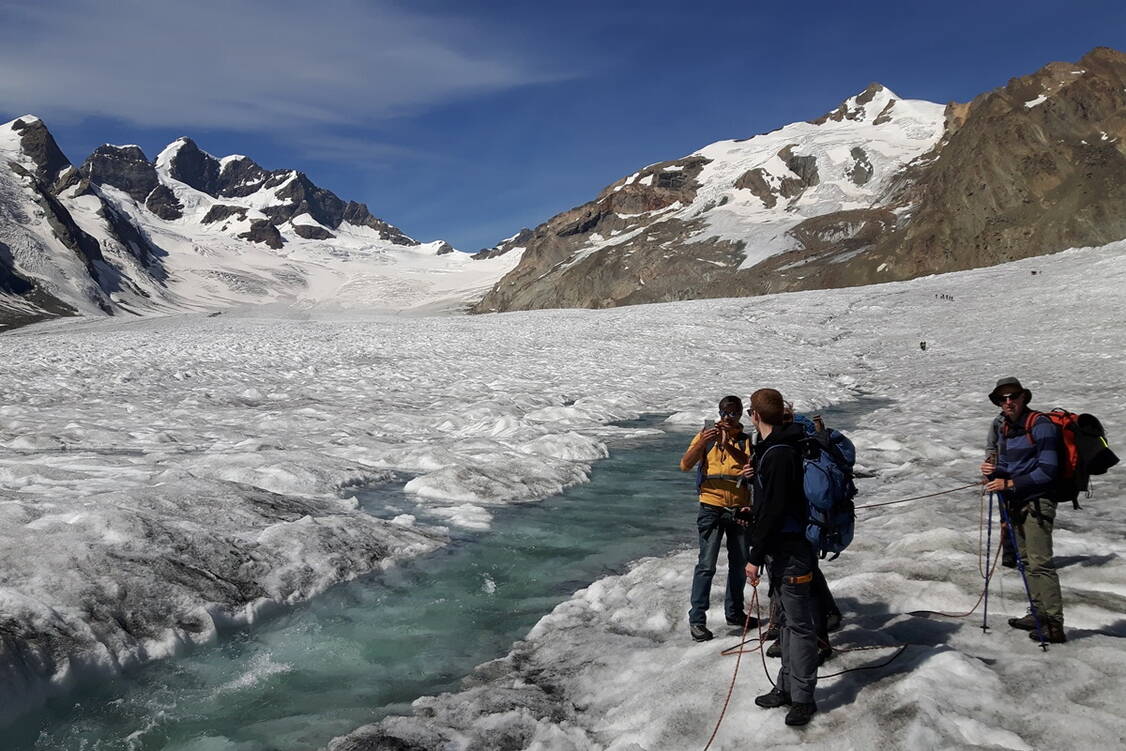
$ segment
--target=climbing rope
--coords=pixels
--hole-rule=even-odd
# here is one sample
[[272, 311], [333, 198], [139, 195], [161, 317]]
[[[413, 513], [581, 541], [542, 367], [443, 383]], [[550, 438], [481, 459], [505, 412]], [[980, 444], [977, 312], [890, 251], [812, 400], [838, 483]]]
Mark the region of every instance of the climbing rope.
[[[715, 726], [705, 746], [703, 751], [708, 751], [719, 730], [732, 697], [741, 662], [742, 650], [738, 655], [725, 700]], [[757, 584], [752, 584], [753, 591], [751, 604], [756, 614], [757, 623], [760, 635], [759, 639], [761, 648], [761, 620], [757, 619], [759, 608]], [[745, 639], [750, 626], [751, 617], [749, 608], [743, 627], [741, 639]]]
[[880, 503], [862, 505], [854, 507], [854, 510], [859, 510], [879, 507], [903, 503], [930, 498], [953, 493], [973, 487], [979, 486], [983, 483], [979, 480], [956, 488], [933, 493]]

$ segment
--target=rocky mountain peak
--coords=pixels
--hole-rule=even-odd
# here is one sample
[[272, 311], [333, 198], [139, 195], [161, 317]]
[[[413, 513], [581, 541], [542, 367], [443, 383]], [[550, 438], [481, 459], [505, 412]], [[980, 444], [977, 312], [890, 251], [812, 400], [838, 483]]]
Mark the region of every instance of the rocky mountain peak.
[[72, 166], [70, 161], [64, 154], [42, 120], [34, 115], [25, 115], [6, 124], [11, 131], [18, 134], [21, 152], [30, 162], [29, 166], [36, 179], [43, 184], [49, 186], [55, 182], [63, 171]]
[[233, 155], [219, 159], [220, 169], [218, 180], [219, 195], [226, 197], [244, 197], [260, 190], [278, 174], [266, 171], [251, 159], [243, 155]]
[[140, 147], [134, 145], [120, 146], [106, 144], [98, 147], [86, 160], [78, 171], [94, 185], [108, 185], [123, 191], [139, 202], [143, 202], [159, 183], [155, 167], [148, 159]]
[[1081, 67], [1090, 68], [1099, 68], [1106, 66], [1113, 68], [1126, 64], [1126, 53], [1104, 46], [1099, 46], [1094, 48], [1080, 59], [1077, 64]]
[[838, 107], [819, 118], [809, 121], [811, 124], [820, 125], [830, 121], [839, 122], [844, 120], [865, 121], [878, 125], [888, 122], [896, 102], [899, 98], [896, 94], [878, 82], [872, 82], [861, 92], [844, 100]]
[[165, 148], [157, 158], [156, 166], [170, 177], [206, 194], [214, 196], [218, 196], [220, 167], [218, 159], [199, 148], [193, 140], [187, 137], [181, 137]]

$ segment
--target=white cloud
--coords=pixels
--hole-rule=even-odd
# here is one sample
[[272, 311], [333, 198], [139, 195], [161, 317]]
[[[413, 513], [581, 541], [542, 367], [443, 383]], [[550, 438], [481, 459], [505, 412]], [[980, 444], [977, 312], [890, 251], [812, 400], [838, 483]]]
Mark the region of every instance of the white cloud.
[[170, 126], [278, 131], [318, 125], [361, 125], [375, 120], [412, 113], [454, 99], [561, 77], [541, 66], [509, 55], [490, 31], [462, 19], [425, 17], [390, 5], [384, 0], [341, 0], [315, 4], [288, 0], [234, 2], [209, 0], [180, 3], [139, 0], [63, 0], [51, 3], [17, 0], [0, 8], [0, 102], [6, 110], [77, 116], [99, 115], [119, 118], [143, 127]]

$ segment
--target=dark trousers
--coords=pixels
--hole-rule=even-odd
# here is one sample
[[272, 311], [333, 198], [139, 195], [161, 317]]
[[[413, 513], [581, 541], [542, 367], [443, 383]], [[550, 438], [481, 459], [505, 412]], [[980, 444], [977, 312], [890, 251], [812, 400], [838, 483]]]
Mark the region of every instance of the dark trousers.
[[818, 657], [816, 617], [817, 606], [813, 594], [813, 580], [817, 569], [815, 555], [810, 545], [802, 537], [780, 542], [770, 553], [768, 568], [772, 588], [777, 590], [782, 613], [781, 630], [782, 664], [776, 680], [777, 688], [789, 694], [794, 703], [813, 703]]
[[742, 622], [744, 615], [744, 598], [746, 555], [745, 528], [735, 522], [732, 509], [701, 503], [697, 520], [699, 539], [699, 559], [694, 571], [691, 595], [690, 624], [706, 625], [706, 615], [710, 602], [710, 593], [722, 541], [725, 536], [728, 560], [728, 571], [725, 601], [725, 614], [728, 620]]
[[[841, 614], [818, 563], [815, 555], [813, 559], [814, 566], [811, 595], [814, 599], [815, 611], [815, 623], [819, 644], [829, 645], [827, 621], [830, 614]], [[782, 624], [782, 612], [779, 592], [772, 579], [769, 592], [770, 602], [769, 617], [772, 624]]]

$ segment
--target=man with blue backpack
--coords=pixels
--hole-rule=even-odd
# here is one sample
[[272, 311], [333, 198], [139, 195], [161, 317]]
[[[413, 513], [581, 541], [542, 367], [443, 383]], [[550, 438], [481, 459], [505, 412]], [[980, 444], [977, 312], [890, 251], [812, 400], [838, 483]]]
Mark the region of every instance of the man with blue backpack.
[[706, 625], [712, 584], [722, 542], [725, 537], [729, 564], [725, 601], [726, 623], [733, 626], [756, 625], [757, 621], [747, 618], [744, 611], [745, 563], [745, 515], [749, 502], [749, 489], [740, 472], [750, 457], [750, 438], [744, 433], [740, 419], [743, 409], [742, 401], [736, 396], [726, 396], [719, 403], [719, 420], [696, 435], [680, 461], [680, 470], [687, 471], [696, 468], [697, 476], [696, 486], [700, 504], [697, 519], [699, 542], [699, 557], [693, 576], [689, 617], [690, 634], [695, 641], [707, 641], [714, 637]]
[[804, 474], [801, 443], [806, 433], [800, 425], [785, 422], [785, 402], [776, 389], [760, 389], [751, 396], [751, 420], [761, 439], [754, 447], [752, 466], [745, 468], [745, 475], [753, 477], [754, 493], [746, 572], [753, 585], [757, 585], [764, 567], [768, 569], [771, 581], [778, 588], [783, 613], [781, 665], [774, 690], [755, 698], [756, 705], [765, 708], [790, 707], [785, 719], [786, 725], [799, 726], [807, 724], [817, 710], [814, 698], [818, 660], [815, 607], [812, 589], [816, 560], [814, 548], [805, 536], [811, 515], [804, 490]]
[[[819, 416], [794, 415], [788, 404], [784, 420], [799, 425], [805, 432], [800, 444], [803, 466], [803, 488], [808, 506], [809, 520], [805, 530], [806, 539], [814, 548], [817, 557], [824, 558], [831, 553], [834, 559], [846, 548], [853, 536], [854, 522], [853, 499], [857, 491], [851, 478], [856, 454], [852, 442], [839, 431], [827, 428]], [[842, 617], [819, 565], [813, 571], [812, 592], [815, 604], [819, 664], [833, 655], [828, 633], [839, 628]], [[771, 586], [771, 627], [762, 638], [775, 642], [765, 651], [768, 657], [781, 657], [780, 628], [781, 612], [778, 589]]]

